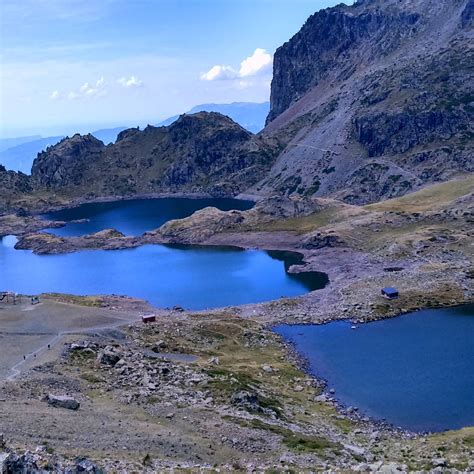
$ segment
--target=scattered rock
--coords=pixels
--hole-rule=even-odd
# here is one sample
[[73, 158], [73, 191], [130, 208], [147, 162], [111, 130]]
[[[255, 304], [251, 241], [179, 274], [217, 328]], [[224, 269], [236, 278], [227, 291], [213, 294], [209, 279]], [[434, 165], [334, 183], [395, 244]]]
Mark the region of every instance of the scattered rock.
[[107, 365], [114, 366], [118, 363], [121, 358], [121, 356], [111, 348], [108, 345], [107, 347], [99, 352], [97, 359], [99, 363]]
[[55, 407], [63, 408], [71, 410], [78, 410], [80, 406], [79, 402], [73, 398], [69, 396], [61, 396], [50, 394], [48, 394], [46, 398], [47, 403], [52, 406]]

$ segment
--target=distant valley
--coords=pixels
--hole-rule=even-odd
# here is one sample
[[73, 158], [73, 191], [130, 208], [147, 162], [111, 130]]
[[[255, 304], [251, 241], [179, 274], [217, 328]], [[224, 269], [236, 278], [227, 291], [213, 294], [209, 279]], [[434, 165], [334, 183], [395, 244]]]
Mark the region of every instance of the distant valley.
[[[62, 140], [65, 136], [58, 136], [42, 137], [38, 135], [21, 137], [0, 139], [0, 162], [6, 169], [21, 172], [25, 174], [30, 174], [32, 164], [38, 153]], [[228, 104], [203, 104], [195, 106], [186, 113], [193, 114], [201, 111], [218, 112], [228, 116], [245, 128], [253, 133], [258, 133], [265, 125], [265, 120], [268, 114], [270, 106], [269, 102], [259, 103], [237, 102]], [[93, 136], [105, 144], [114, 143], [119, 133], [128, 127], [106, 128], [89, 132]], [[156, 126], [167, 126], [178, 120], [179, 114], [159, 122]]]
[[[360, 0], [315, 12], [274, 54], [270, 103], [205, 104], [153, 126], [99, 130], [65, 137], [25, 137], [0, 144], [1, 158], [32, 172], [28, 175], [0, 167], [0, 257], [4, 295], [0, 315], [0, 472], [44, 472], [98, 472], [342, 472], [406, 473], [411, 472], [473, 472], [474, 423], [472, 370], [474, 317], [474, 109], [473, 52], [474, 0]], [[209, 71], [225, 76], [225, 88], [240, 72], [229, 66], [216, 66]]]

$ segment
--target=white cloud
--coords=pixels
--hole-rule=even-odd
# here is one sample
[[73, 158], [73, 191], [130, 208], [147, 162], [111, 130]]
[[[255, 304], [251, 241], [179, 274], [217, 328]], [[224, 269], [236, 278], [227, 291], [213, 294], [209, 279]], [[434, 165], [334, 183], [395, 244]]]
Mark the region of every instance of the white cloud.
[[129, 78], [123, 77], [117, 80], [117, 83], [126, 88], [131, 88], [142, 87], [143, 85], [143, 81], [137, 78], [137, 77], [133, 75]]
[[220, 80], [234, 79], [238, 76], [238, 72], [234, 70], [231, 66], [219, 65], [215, 65], [207, 72], [201, 74], [200, 78], [207, 81]]
[[261, 48], [257, 48], [254, 52], [253, 55], [245, 59], [241, 62], [241, 66], [239, 72], [239, 77], [248, 77], [263, 74], [271, 70], [272, 62], [272, 57], [266, 50]]
[[107, 92], [106, 86], [107, 85], [103, 77], [102, 77], [96, 81], [95, 84], [90, 84], [87, 82], [82, 85], [77, 93], [76, 92], [77, 96], [74, 96], [74, 92], [72, 92], [72, 98], [87, 97], [99, 97], [104, 96]]
[[70, 100], [74, 100], [80, 97], [80, 95], [75, 92], [72, 91], [67, 94], [67, 99]]
[[89, 82], [86, 82], [76, 90], [71, 91], [64, 95], [57, 90], [53, 91], [48, 97], [52, 100], [58, 100], [64, 98], [70, 100], [74, 100], [84, 98], [88, 98], [101, 97], [107, 95], [107, 84], [102, 76], [101, 78], [91, 85]]
[[252, 55], [243, 60], [238, 71], [231, 66], [221, 65], [215, 65], [208, 71], [200, 75], [201, 80], [209, 81], [222, 80], [239, 79], [267, 74], [271, 71], [272, 63], [272, 56], [262, 48], [257, 48]]

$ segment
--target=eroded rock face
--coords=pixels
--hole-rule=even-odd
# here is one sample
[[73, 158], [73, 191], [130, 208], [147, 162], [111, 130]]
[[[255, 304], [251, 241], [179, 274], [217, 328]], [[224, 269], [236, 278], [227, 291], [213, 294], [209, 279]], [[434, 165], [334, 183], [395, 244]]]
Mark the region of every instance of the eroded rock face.
[[198, 243], [204, 241], [217, 233], [223, 232], [228, 229], [233, 228], [244, 222], [245, 216], [242, 211], [222, 211], [216, 208], [208, 207], [196, 212], [190, 217], [178, 220], [173, 220], [166, 223], [156, 231], [146, 233], [145, 236], [151, 236], [158, 234], [164, 237], [171, 243]]
[[66, 138], [62, 140], [57, 144], [48, 148], [44, 151], [39, 153], [32, 166], [32, 176], [36, 186], [56, 189], [71, 185], [77, 185], [81, 183], [85, 170], [94, 162], [101, 159], [105, 146], [102, 142], [91, 135], [82, 136], [76, 133], [72, 138]]
[[92, 136], [75, 136], [64, 140], [39, 155], [32, 168], [32, 176], [37, 188], [55, 189], [88, 196], [143, 194], [158, 192], [188, 191], [193, 192], [207, 192], [217, 195], [234, 195], [244, 189], [248, 184], [261, 178], [272, 162], [275, 152], [263, 139], [255, 136], [227, 117], [217, 113], [202, 112], [194, 115], [184, 115], [168, 127], [146, 127], [143, 131], [132, 129], [121, 132], [115, 144], [106, 147]]
[[338, 79], [346, 78], [355, 72], [356, 68], [354, 63], [358, 61], [363, 62], [389, 52], [397, 47], [403, 39], [414, 34], [417, 30], [420, 19], [420, 14], [391, 7], [390, 2], [386, 1], [386, 9], [371, 8], [379, 2], [359, 2], [357, 7], [347, 7], [343, 5], [319, 11], [310, 17], [298, 33], [276, 51], [274, 58], [274, 71], [271, 95], [271, 108], [267, 122], [272, 120], [321, 81], [330, 77]]
[[368, 0], [356, 2], [353, 6], [341, 5], [314, 13], [294, 37], [277, 50], [274, 59], [274, 73], [271, 96], [271, 109], [264, 134], [279, 137], [280, 141], [289, 143], [267, 176], [250, 190], [264, 195], [274, 190], [287, 195], [336, 197], [350, 203], [362, 204], [405, 194], [427, 183], [449, 179], [457, 174], [474, 171], [472, 137], [474, 132], [472, 118], [474, 90], [472, 76], [473, 50], [469, 46], [472, 41], [473, 0], [454, 0], [450, 2], [439, 2], [435, 0]]
[[274, 195], [264, 199], [257, 203], [253, 211], [245, 214], [256, 214], [270, 216], [275, 219], [288, 218], [307, 215], [311, 214], [325, 206], [316, 200], [297, 196], [290, 198], [288, 196]]

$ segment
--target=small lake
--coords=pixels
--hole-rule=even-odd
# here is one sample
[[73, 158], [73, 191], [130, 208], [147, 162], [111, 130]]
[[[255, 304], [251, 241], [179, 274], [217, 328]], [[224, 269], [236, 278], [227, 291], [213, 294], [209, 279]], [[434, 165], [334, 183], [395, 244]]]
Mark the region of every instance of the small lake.
[[[188, 217], [196, 211], [208, 207], [215, 207], [225, 211], [233, 209], [238, 210], [247, 210], [253, 207], [254, 202], [227, 198], [209, 198], [197, 199], [175, 198], [163, 198], [159, 199], [140, 199], [84, 204], [78, 207], [61, 210], [45, 214], [41, 217], [50, 220], [70, 222], [62, 228], [50, 229], [46, 231], [61, 236], [79, 236], [94, 233], [104, 229], [113, 228], [129, 236], [138, 236], [147, 231], [153, 230], [170, 220]], [[76, 220], [86, 220], [83, 222], [71, 222]]]
[[[37, 294], [43, 292], [57, 292], [81, 295], [100, 294], [116, 294], [142, 298], [159, 307], [171, 307], [177, 305], [194, 310], [267, 301], [277, 299], [283, 296], [294, 297], [324, 287], [328, 282], [327, 274], [316, 272], [291, 274], [287, 271], [290, 265], [300, 263], [299, 254], [283, 252], [252, 250], [241, 250], [234, 248], [158, 245], [145, 245], [139, 248], [109, 251], [101, 250], [90, 250], [58, 255], [36, 255], [29, 251], [13, 249], [16, 238], [9, 236], [0, 240], [0, 288], [24, 294]], [[169, 219], [187, 216], [196, 210], [211, 205], [224, 209], [243, 209], [252, 207], [252, 202], [227, 199], [157, 199], [87, 204], [79, 207], [49, 214], [50, 218], [63, 220], [88, 219], [85, 223], [72, 223], [54, 231], [63, 235], [79, 235], [99, 231], [106, 228], [115, 228], [129, 235], [137, 235], [160, 226]]]
[[329, 388], [335, 388], [335, 397], [347, 406], [358, 407], [361, 412], [377, 419], [384, 419], [397, 426], [416, 431], [440, 431], [474, 425], [474, 304], [445, 309], [424, 310], [395, 318], [360, 325], [354, 330], [349, 322], [334, 322], [323, 325], [283, 325], [274, 328], [276, 332], [294, 345], [296, 349], [309, 363], [310, 371], [316, 376], [326, 380]]

